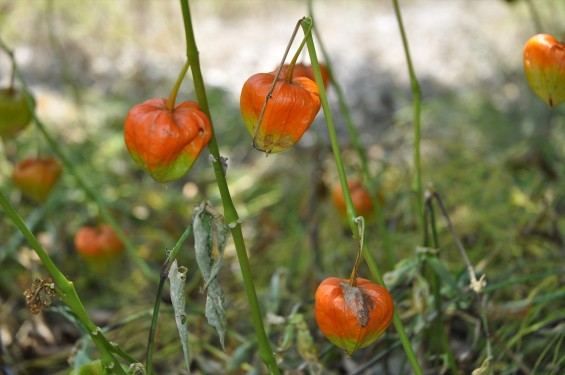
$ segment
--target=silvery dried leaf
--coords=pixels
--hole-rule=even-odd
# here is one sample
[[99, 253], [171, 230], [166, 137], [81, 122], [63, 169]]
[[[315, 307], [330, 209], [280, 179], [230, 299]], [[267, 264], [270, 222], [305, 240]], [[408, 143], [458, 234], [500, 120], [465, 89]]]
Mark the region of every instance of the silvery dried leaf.
[[193, 214], [193, 225], [195, 244], [196, 259], [204, 280], [204, 289], [207, 290], [206, 311], [206, 317], [210, 325], [214, 326], [218, 333], [222, 347], [225, 349], [224, 340], [225, 334], [227, 327], [227, 322], [223, 306], [224, 298], [224, 294], [217, 279], [217, 275], [221, 266], [221, 262], [228, 236], [229, 231], [222, 216], [217, 213], [208, 201], [204, 201], [200, 206], [196, 208]]
[[185, 306], [186, 306], [185, 295], [185, 289], [187, 269], [186, 267], [178, 267], [175, 259], [171, 266], [168, 276], [170, 283], [170, 293], [173, 307], [175, 314], [175, 319], [182, 345], [186, 368], [190, 372], [190, 354], [188, 344], [188, 337], [187, 320]]

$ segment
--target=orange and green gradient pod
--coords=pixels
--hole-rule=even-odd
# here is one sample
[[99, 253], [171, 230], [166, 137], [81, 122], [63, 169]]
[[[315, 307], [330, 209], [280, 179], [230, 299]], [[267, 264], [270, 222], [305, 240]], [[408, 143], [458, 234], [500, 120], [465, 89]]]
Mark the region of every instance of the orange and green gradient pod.
[[319, 328], [326, 338], [335, 345], [341, 348], [349, 355], [359, 349], [366, 347], [378, 339], [386, 330], [392, 321], [394, 310], [394, 304], [391, 296], [386, 288], [362, 278], [357, 278], [357, 286], [368, 300], [368, 319], [364, 324], [360, 323], [358, 315], [346, 305], [342, 284], [348, 284], [350, 280], [331, 277], [324, 280], [317, 289], [315, 297], [315, 316]]
[[259, 73], [252, 76], [246, 81], [242, 89], [240, 100], [240, 109], [247, 128], [253, 138], [253, 144], [256, 149], [268, 153], [275, 153], [283, 151], [292, 146], [300, 139], [312, 123], [320, 108], [321, 104], [318, 87], [314, 81], [305, 77], [292, 77], [292, 75], [277, 79], [271, 96], [263, 112], [265, 101], [275, 79], [276, 72], [269, 73]]
[[555, 106], [564, 101], [565, 101], [565, 46], [557, 41], [552, 36], [545, 34], [538, 34], [529, 39], [525, 45], [523, 53], [525, 75], [530, 86], [536, 94], [551, 107]]
[[40, 157], [38, 158], [30, 158], [22, 160], [15, 165], [12, 175], [12, 179], [23, 195], [32, 200], [41, 203], [46, 201], [50, 193], [56, 184], [60, 177], [62, 172], [62, 168], [59, 162], [54, 157]]
[[188, 101], [181, 103], [169, 111], [166, 107], [167, 99], [161, 98], [154, 98], [135, 106], [130, 111], [127, 116], [124, 127], [124, 137], [127, 149], [133, 160], [144, 169], [158, 182], [168, 182], [182, 177], [191, 167], [201, 151], [208, 143], [212, 134], [212, 129], [208, 117], [199, 108], [197, 103]]

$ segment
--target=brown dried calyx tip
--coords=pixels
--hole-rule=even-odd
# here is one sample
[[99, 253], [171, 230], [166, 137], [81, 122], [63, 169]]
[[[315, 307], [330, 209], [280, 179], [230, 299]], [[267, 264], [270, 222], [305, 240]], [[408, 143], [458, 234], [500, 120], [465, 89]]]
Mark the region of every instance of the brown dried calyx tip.
[[343, 282], [340, 284], [344, 297], [345, 305], [355, 314], [357, 321], [361, 327], [366, 327], [368, 323], [371, 311], [376, 307], [374, 302], [366, 292], [362, 288]]

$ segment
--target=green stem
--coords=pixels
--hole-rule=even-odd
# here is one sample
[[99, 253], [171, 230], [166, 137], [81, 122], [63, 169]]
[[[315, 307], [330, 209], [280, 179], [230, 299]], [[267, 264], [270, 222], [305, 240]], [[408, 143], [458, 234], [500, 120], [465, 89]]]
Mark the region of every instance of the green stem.
[[[388, 269], [393, 269], [395, 264], [394, 253], [390, 236], [386, 226], [386, 222], [382, 205], [378, 195], [378, 183], [370, 175], [367, 154], [362, 144], [349, 110], [342, 87], [335, 78], [330, 57], [326, 50], [316, 27], [313, 28], [330, 77], [331, 83], [336, 92], [341, 113], [342, 113], [351, 142], [360, 160], [362, 173], [369, 189], [369, 193], [374, 204], [375, 216], [376, 216], [380, 234], [382, 238], [386, 256]], [[309, 0], [308, 4], [310, 18], [313, 14], [312, 0]]]
[[295, 54], [289, 65], [289, 67], [285, 78], [287, 82], [292, 82], [294, 68], [306, 42], [306, 37], [304, 37]]
[[74, 287], [73, 282], [69, 281], [57, 267], [25, 224], [1, 191], [0, 192], [0, 204], [4, 209], [12, 221], [24, 236], [36, 253], [47, 270], [56, 285], [55, 289], [63, 302], [69, 307], [86, 329], [99, 351], [105, 368], [113, 368], [116, 374], [126, 374], [112, 353], [112, 348], [103, 335], [101, 330], [90, 319]]
[[417, 199], [418, 218], [420, 225], [420, 230], [425, 232], [424, 217], [423, 190], [422, 182], [420, 150], [421, 134], [421, 90], [413, 66], [409, 49], [409, 46], [403, 24], [401, 12], [399, 7], [398, 0], [393, 0], [394, 9], [402, 39], [406, 59], [410, 78], [411, 88], [413, 96], [413, 107], [414, 153], [413, 157], [414, 169], [413, 191], [415, 192]]
[[[439, 276], [429, 264], [425, 261], [424, 265], [426, 278], [430, 284], [430, 288], [434, 297], [434, 308], [436, 312], [436, 316], [428, 328], [428, 337], [430, 341], [429, 349], [438, 351], [442, 350], [445, 354], [448, 366], [453, 374], [459, 373], [455, 359], [445, 328], [444, 317], [442, 305], [441, 287], [442, 283]], [[426, 219], [429, 213], [430, 220], [429, 224], [431, 235], [431, 241], [433, 248], [438, 249], [440, 248], [436, 223], [435, 211], [432, 203], [434, 196], [432, 193], [426, 194], [425, 204], [426, 210]], [[439, 258], [439, 252], [432, 254], [426, 253], [426, 258]], [[428, 230], [426, 226], [426, 237]], [[425, 246], [429, 246], [427, 243]]]
[[146, 276], [151, 279], [155, 279], [156, 276], [151, 269], [137, 253], [135, 247], [110, 213], [106, 206], [104, 200], [97, 190], [91, 187], [83, 176], [79, 172], [77, 168], [69, 158], [65, 154], [59, 144], [60, 142], [53, 137], [47, 130], [45, 126], [36, 114], [34, 101], [29, 89], [22, 74], [15, 63], [14, 57], [12, 52], [8, 49], [0, 39], [0, 44], [9, 54], [14, 64], [14, 71], [22, 85], [22, 92], [25, 97], [28, 108], [32, 114], [33, 120], [39, 130], [45, 138], [51, 149], [57, 156], [65, 167], [65, 171], [69, 172], [75, 179], [77, 183], [86, 194], [98, 207], [101, 216], [114, 230], [116, 234], [125, 245], [128, 254]]
[[[317, 85], [320, 93], [320, 97], [329, 135], [342, 189], [344, 194], [346, 205], [346, 210], [349, 224], [355, 240], [360, 241], [359, 234], [356, 228], [356, 215], [349, 190], [336, 132], [328, 101], [312, 36], [309, 34], [307, 38], [307, 45]], [[416, 375], [422, 375], [423, 373], [397, 311], [395, 311], [393, 317], [393, 322], [413, 370]], [[376, 262], [372, 254], [364, 243], [363, 248], [363, 254], [373, 278], [381, 285], [386, 287]], [[312, 27], [313, 22], [311, 18], [307, 17], [303, 21], [302, 25], [305, 31]]]
[[[254, 327], [259, 349], [259, 355], [271, 374], [280, 374], [279, 369], [263, 324], [262, 315], [257, 297], [241, 228], [240, 219], [233, 203], [223, 169], [217, 141], [214, 130], [208, 146], [211, 157], [214, 171], [224, 210], [224, 214], [233, 238], [251, 313], [251, 319]], [[193, 30], [188, 0], [180, 0], [183, 16], [187, 47], [187, 57], [190, 64], [196, 94], [200, 108], [208, 117], [212, 125], [212, 122], [204, 82], [201, 71], [197, 48]]]
[[534, 29], [537, 34], [542, 33], [544, 29], [543, 28], [541, 20], [534, 4], [532, 0], [526, 0], [526, 3], [528, 7], [529, 12], [532, 18]]
[[360, 265], [361, 261], [361, 257], [363, 252], [364, 243], [365, 223], [364, 218], [361, 216], [356, 218], [358, 225], [359, 234], [360, 238], [360, 244], [359, 248], [353, 268], [350, 276], [349, 283], [353, 287], [357, 286], [357, 281], [358, 269]]
[[154, 341], [158, 319], [161, 300], [161, 297], [165, 282], [169, 274], [170, 268], [180, 249], [188, 237], [192, 232], [192, 225], [189, 225], [184, 232], [168, 255], [167, 259], [163, 265], [160, 275], [160, 279], [153, 311], [151, 324], [148, 341], [146, 368], [148, 374], [151, 374], [154, 348]]
[[174, 110], [175, 106], [176, 99], [178, 92], [178, 91], [187, 72], [189, 67], [189, 61], [187, 60], [184, 65], [171, 91], [165, 106], [166, 109], [171, 112]]

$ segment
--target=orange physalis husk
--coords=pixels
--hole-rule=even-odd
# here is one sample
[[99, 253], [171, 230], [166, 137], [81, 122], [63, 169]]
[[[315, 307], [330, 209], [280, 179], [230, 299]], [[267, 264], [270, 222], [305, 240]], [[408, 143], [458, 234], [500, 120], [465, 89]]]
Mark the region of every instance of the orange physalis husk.
[[158, 182], [168, 182], [182, 177], [191, 167], [201, 151], [208, 143], [212, 134], [212, 127], [206, 114], [200, 110], [197, 103], [188, 101], [179, 104], [170, 112], [166, 107], [167, 99], [161, 98], [154, 98], [135, 106], [129, 112], [124, 125], [124, 138], [129, 154], [136, 163], [144, 169]]
[[551, 107], [557, 105], [565, 100], [565, 46], [557, 41], [552, 36], [545, 34], [538, 34], [529, 39], [525, 45], [523, 53], [525, 74], [530, 86], [536, 94]]
[[355, 287], [349, 284], [349, 280], [331, 277], [324, 280], [317, 289], [315, 296], [315, 316], [319, 328], [326, 338], [335, 345], [343, 349], [349, 355], [361, 348], [368, 346], [379, 338], [386, 330], [392, 321], [394, 310], [394, 304], [390, 293], [382, 286], [361, 278], [357, 278]]
[[281, 152], [297, 143], [312, 123], [320, 108], [321, 104], [317, 85], [310, 79], [303, 77], [296, 77], [289, 81], [284, 78], [277, 79], [272, 95], [268, 101], [262, 117], [261, 116], [267, 95], [274, 81], [276, 72], [255, 74], [246, 81], [241, 92], [240, 107], [244, 121], [253, 139], [253, 144], [256, 149], [269, 153]]
[[39, 158], [28, 158], [16, 164], [13, 171], [12, 178], [14, 182], [24, 196], [33, 200], [41, 203], [46, 201], [50, 193], [59, 179], [62, 172], [62, 168], [59, 162], [54, 157], [43, 157]]

